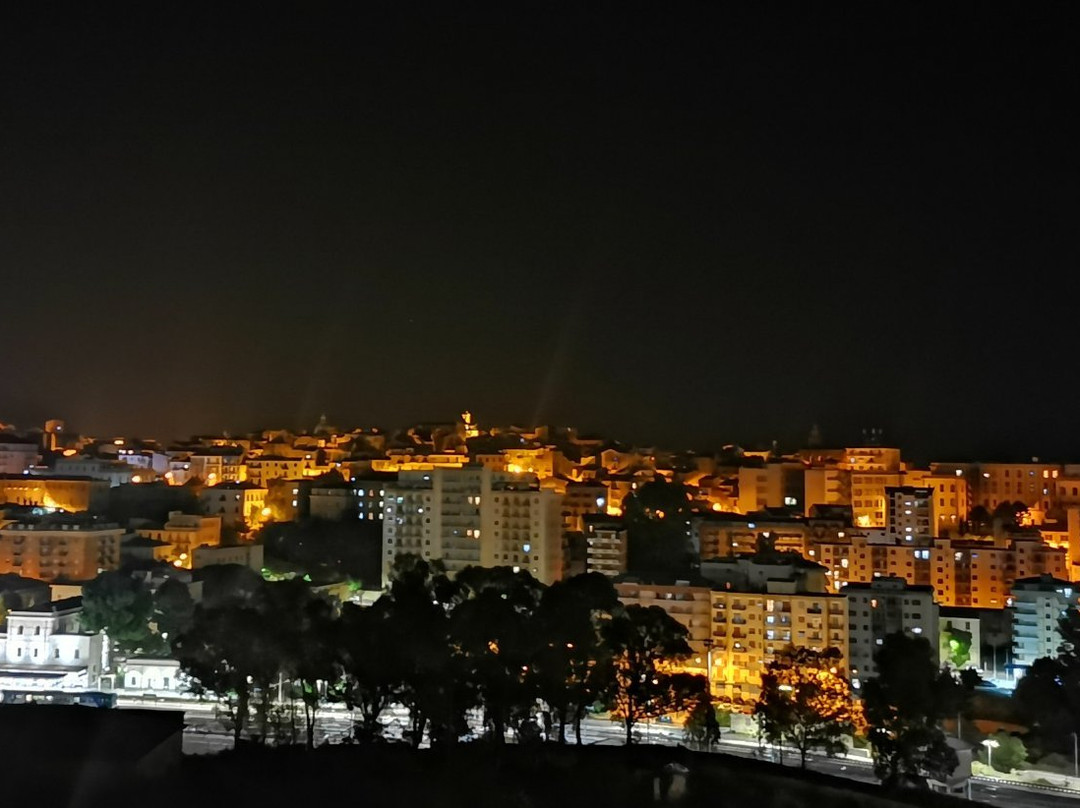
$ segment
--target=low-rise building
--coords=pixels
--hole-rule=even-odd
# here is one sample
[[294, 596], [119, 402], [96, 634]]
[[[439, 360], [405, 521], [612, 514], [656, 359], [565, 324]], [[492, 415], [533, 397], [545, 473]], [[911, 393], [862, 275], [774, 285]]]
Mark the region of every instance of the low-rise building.
[[19, 475], [36, 464], [40, 457], [40, 446], [36, 441], [22, 438], [6, 433], [0, 433], [0, 474]]
[[14, 689], [73, 689], [98, 687], [103, 667], [103, 638], [101, 634], [84, 631], [80, 624], [82, 597], [76, 597], [63, 600], [42, 603], [24, 610], [8, 612], [4, 634], [0, 634], [0, 687]]
[[0, 502], [39, 507], [46, 509], [73, 512], [103, 512], [108, 503], [110, 486], [107, 481], [83, 477], [36, 476], [27, 474], [11, 475], [0, 475]]
[[185, 514], [179, 511], [170, 511], [166, 522], [160, 527], [146, 527], [136, 529], [139, 536], [149, 540], [160, 542], [170, 548], [162, 559], [169, 562], [180, 561], [185, 567], [195, 547], [219, 545], [221, 539], [222, 517], [193, 514]]
[[229, 546], [202, 546], [194, 549], [191, 559], [191, 569], [198, 569], [209, 566], [234, 564], [246, 566], [257, 572], [261, 572], [264, 565], [264, 550], [262, 545], [245, 542], [240, 544]]
[[200, 495], [200, 503], [205, 515], [220, 517], [222, 526], [239, 530], [252, 530], [259, 526], [269, 515], [263, 513], [266, 503], [267, 489], [247, 482], [226, 482], [203, 489]]

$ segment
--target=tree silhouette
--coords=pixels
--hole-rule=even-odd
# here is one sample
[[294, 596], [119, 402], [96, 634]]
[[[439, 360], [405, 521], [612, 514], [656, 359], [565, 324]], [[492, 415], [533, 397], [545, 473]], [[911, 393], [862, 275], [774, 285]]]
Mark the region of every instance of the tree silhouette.
[[768, 663], [762, 677], [761, 691], [754, 709], [765, 737], [773, 744], [787, 743], [799, 750], [801, 767], [805, 769], [808, 752], [820, 748], [830, 757], [844, 752], [843, 736], [852, 730], [855, 718], [849, 682], [839, 672], [843, 661], [842, 654], [838, 649], [830, 648], [820, 651], [789, 646]]

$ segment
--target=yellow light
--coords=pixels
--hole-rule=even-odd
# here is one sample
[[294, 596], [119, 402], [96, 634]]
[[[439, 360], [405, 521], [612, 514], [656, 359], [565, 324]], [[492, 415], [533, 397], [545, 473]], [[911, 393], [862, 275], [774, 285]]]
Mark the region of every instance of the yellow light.
[[141, 478], [140, 475], [133, 475], [132, 480], [133, 483], [137, 483], [141, 482]]
[[189, 557], [187, 553], [181, 553], [179, 556], [180, 560], [185, 560]]
[[174, 566], [178, 568], [182, 567], [182, 562], [179, 560], [175, 560], [173, 563]]
[[76, 455], [78, 452], [74, 449], [65, 449], [62, 456], [69, 457]]
[[714, 503], [712, 506], [712, 510], [715, 511], [719, 512], [723, 510], [721, 503]]
[[260, 514], [264, 517], [268, 517], [271, 515], [272, 511], [270, 507], [263, 507]]
[[119, 438], [114, 440], [114, 445], [121, 446], [123, 446], [125, 442], [124, 439]]

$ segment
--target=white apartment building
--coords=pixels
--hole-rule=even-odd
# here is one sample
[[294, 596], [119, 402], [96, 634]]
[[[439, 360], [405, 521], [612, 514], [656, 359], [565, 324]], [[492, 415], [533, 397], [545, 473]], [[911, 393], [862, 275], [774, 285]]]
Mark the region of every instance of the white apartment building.
[[851, 583], [842, 590], [847, 597], [850, 651], [851, 679], [853, 689], [858, 690], [866, 679], [877, 674], [874, 657], [887, 635], [901, 632], [913, 636], [922, 636], [928, 641], [936, 655], [939, 641], [939, 609], [934, 600], [934, 587], [910, 585], [901, 577], [880, 577], [868, 583]]
[[6, 633], [0, 635], [0, 688], [19, 689], [92, 689], [99, 686], [103, 663], [103, 638], [100, 633], [92, 634], [81, 630], [79, 618], [82, 608], [82, 597], [74, 597], [63, 600], [43, 603], [26, 610], [13, 610], [7, 614]]
[[1016, 580], [1012, 586], [1013, 630], [1013, 664], [1015, 676], [1021, 677], [1036, 659], [1055, 656], [1062, 639], [1058, 631], [1059, 622], [1068, 608], [1077, 606], [1077, 591], [1073, 583], [1046, 575]]
[[469, 565], [514, 566], [527, 570], [546, 584], [556, 580], [561, 572], [561, 515], [558, 494], [540, 490], [534, 475], [518, 475], [495, 471], [475, 465], [459, 467], [401, 471], [397, 481], [385, 484], [383, 534], [383, 575], [385, 584], [395, 557], [401, 553], [411, 553], [430, 561], [441, 560], [449, 572], [455, 573]]

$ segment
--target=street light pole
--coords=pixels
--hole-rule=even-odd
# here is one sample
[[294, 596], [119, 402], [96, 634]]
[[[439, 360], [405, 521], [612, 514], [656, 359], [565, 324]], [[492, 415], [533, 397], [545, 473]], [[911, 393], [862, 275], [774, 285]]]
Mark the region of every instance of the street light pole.
[[1075, 731], [1071, 733], [1074, 743], [1074, 777], [1080, 778], [1080, 753], [1080, 749], [1078, 749], [1078, 735]]

